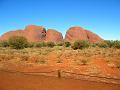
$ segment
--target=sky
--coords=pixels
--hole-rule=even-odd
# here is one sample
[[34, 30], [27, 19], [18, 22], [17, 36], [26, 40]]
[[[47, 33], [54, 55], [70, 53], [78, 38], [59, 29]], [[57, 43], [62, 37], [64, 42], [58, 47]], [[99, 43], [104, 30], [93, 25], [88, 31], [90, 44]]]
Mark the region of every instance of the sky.
[[31, 24], [35, 25], [44, 26], [46, 29], [51, 28], [58, 30], [60, 32], [62, 32], [63, 36], [64, 36], [66, 32], [70, 27], [75, 26], [80, 26], [93, 32], [97, 34], [103, 38], [103, 39], [110, 40], [120, 40], [120, 0], [0, 0], [0, 35], [8, 31], [19, 29], [24, 29], [26, 25], [31, 25]]

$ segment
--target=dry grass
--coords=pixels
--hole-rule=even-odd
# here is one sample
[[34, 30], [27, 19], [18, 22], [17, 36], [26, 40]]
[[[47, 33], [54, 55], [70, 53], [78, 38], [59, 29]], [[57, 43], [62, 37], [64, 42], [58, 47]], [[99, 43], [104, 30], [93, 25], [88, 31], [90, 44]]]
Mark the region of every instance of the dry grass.
[[56, 52], [57, 58], [57, 62], [55, 63], [63, 63], [61, 62], [65, 59], [69, 59], [73, 60], [73, 62], [77, 65], [88, 65], [93, 59], [91, 58], [96, 57], [98, 57], [96, 56], [103, 58], [108, 64], [108, 66], [118, 68], [120, 68], [120, 49], [106, 48], [97, 48], [99, 47], [93, 48], [89, 48], [81, 50], [74, 50], [70, 48], [66, 48], [61, 46], [55, 46], [54, 48], [50, 48], [46, 47], [42, 48], [27, 48], [22, 50], [18, 50], [7, 48], [0, 48], [0, 61], [6, 61], [10, 60], [8, 61], [16, 60], [18, 62], [23, 62], [27, 63], [30, 62], [40, 64], [47, 64], [48, 61], [46, 57], [49, 56], [50, 51], [51, 52]]

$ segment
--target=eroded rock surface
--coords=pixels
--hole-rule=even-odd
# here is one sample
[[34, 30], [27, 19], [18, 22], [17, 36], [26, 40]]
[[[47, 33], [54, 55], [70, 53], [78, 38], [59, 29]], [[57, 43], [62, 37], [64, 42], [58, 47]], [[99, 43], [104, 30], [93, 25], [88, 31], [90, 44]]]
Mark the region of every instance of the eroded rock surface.
[[77, 40], [87, 40], [91, 42], [99, 42], [103, 40], [102, 38], [101, 38], [97, 35], [96, 34], [82, 28], [77, 26], [78, 27], [71, 27], [66, 33], [65, 37], [65, 41], [73, 42]]

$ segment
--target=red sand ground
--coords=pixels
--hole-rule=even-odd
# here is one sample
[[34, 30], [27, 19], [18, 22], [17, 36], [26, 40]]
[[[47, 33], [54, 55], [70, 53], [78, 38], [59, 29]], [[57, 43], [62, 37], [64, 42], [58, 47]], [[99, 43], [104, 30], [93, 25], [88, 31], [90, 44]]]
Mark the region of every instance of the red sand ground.
[[112, 84], [100, 83], [87, 81], [81, 80], [68, 79], [60, 78], [50, 77], [42, 76], [26, 75], [18, 73], [11, 73], [0, 71], [0, 90], [120, 90], [120, 85]]
[[[108, 90], [120, 90], [120, 85], [114, 84], [110, 84], [94, 82], [87, 81], [81, 80], [68, 79], [51, 77], [40, 76], [26, 75], [18, 73], [9, 73], [0, 71], [0, 90]], [[57, 59], [57, 55], [53, 52], [50, 52], [48, 56], [47, 54], [48, 61], [47, 61], [48, 63], [44, 65], [43, 63], [43, 65], [32, 63], [27, 64], [23, 63], [19, 63], [17, 64], [13, 62], [13, 63], [8, 61], [4, 63], [4, 69], [15, 70], [25, 72], [47, 72], [60, 70], [65, 71], [73, 72], [79, 74], [87, 74], [91, 75], [95, 74], [99, 76], [103, 76], [116, 78], [120, 78], [120, 69], [114, 68], [109, 67], [106, 61], [102, 58], [98, 56], [99, 57], [93, 57], [91, 63], [87, 65], [77, 65], [74, 63], [73, 62], [73, 58], [66, 58], [62, 57], [62, 63], [56, 63], [58, 58]], [[98, 74], [95, 73], [98, 72]]]
[[47, 54], [48, 61], [47, 61], [48, 63], [46, 65], [42, 64], [44, 65], [34, 64], [36, 63], [22, 64], [23, 63], [19, 64], [8, 62], [8, 61], [4, 63], [4, 67], [5, 69], [14, 70], [25, 72], [46, 72], [60, 70], [64, 71], [68, 71], [73, 72], [79, 74], [87, 74], [98, 75], [108, 77], [116, 78], [120, 78], [120, 69], [116, 68], [113, 68], [109, 67], [107, 63], [103, 58], [99, 57], [94, 57], [92, 58], [92, 62], [90, 64], [86, 65], [77, 65], [74, 63], [72, 58], [68, 59], [70, 58], [67, 59], [63, 57], [62, 58], [62, 63], [57, 63], [57, 61], [58, 57], [57, 57], [56, 53], [52, 52], [51, 53], [50, 52], [48, 56]]

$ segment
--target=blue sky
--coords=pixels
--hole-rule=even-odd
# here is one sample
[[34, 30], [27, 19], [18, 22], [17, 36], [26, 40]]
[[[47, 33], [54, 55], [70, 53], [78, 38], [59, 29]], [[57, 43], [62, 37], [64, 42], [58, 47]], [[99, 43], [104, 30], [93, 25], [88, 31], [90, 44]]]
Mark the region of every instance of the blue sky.
[[105, 39], [119, 39], [120, 41], [120, 0], [0, 0], [0, 35], [8, 31], [19, 29], [23, 29], [26, 25], [33, 24], [43, 26], [47, 28], [53, 28], [63, 33], [64, 36], [66, 32], [71, 26], [80, 26], [87, 29], [92, 31], [100, 36]]

